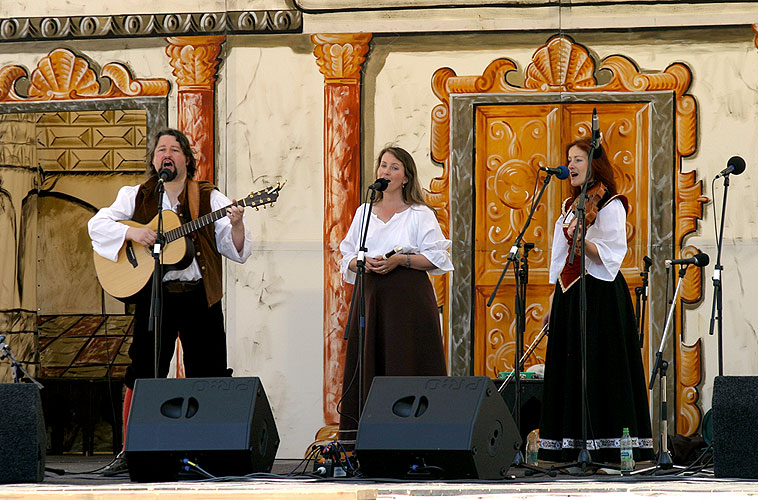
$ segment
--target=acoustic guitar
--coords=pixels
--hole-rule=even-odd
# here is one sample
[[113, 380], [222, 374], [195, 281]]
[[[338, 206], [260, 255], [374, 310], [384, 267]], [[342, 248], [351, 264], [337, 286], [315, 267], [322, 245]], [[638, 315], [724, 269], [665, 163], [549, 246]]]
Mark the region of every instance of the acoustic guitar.
[[[194, 250], [191, 240], [185, 236], [226, 216], [226, 209], [232, 205], [248, 207], [265, 207], [276, 201], [283, 184], [282, 183], [254, 192], [237, 202], [183, 224], [176, 213], [170, 210], [163, 210], [164, 241], [161, 250], [161, 262], [169, 269], [184, 269], [192, 262]], [[98, 279], [105, 291], [114, 297], [127, 302], [147, 285], [152, 276], [155, 262], [151, 248], [127, 239], [119, 251], [117, 261], [112, 261], [94, 252], [94, 263]], [[158, 214], [147, 224], [141, 224], [130, 220], [118, 222], [131, 227], [147, 227], [157, 231], [158, 221]]]

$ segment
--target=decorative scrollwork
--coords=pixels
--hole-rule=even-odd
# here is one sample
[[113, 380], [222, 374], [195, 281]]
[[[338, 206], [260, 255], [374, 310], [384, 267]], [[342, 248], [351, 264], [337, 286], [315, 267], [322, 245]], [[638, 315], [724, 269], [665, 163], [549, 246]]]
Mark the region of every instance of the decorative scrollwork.
[[[443, 166], [443, 175], [433, 180], [429, 191], [433, 196], [435, 210], [443, 215], [446, 222], [450, 219], [449, 184], [449, 172], [451, 161], [450, 139], [451, 133], [450, 95], [454, 93], [477, 93], [488, 92], [511, 93], [579, 92], [648, 92], [665, 90], [675, 92], [676, 161], [677, 165], [675, 203], [677, 218], [674, 237], [674, 250], [678, 253], [686, 236], [695, 230], [702, 217], [702, 207], [709, 199], [702, 194], [702, 181], [696, 181], [694, 172], [681, 172], [681, 157], [693, 154], [696, 148], [697, 108], [695, 99], [686, 93], [692, 81], [691, 71], [685, 64], [673, 63], [663, 71], [655, 73], [642, 73], [633, 61], [623, 56], [608, 56], [598, 68], [588, 49], [572, 41], [570, 37], [560, 34], [548, 39], [544, 46], [538, 48], [524, 71], [524, 83], [522, 87], [514, 87], [506, 82], [506, 75], [517, 68], [516, 64], [505, 58], [496, 59], [485, 68], [481, 75], [459, 76], [447, 66], [439, 69], [432, 75], [431, 86], [440, 103], [432, 110], [431, 127], [431, 158]], [[680, 394], [687, 398], [686, 402], [677, 402], [679, 415], [685, 416], [677, 430], [686, 435], [697, 429], [700, 418], [695, 405], [698, 399], [697, 388], [692, 379], [684, 377], [678, 382]], [[682, 296], [688, 301], [701, 301], [702, 293], [699, 276], [695, 280], [694, 271], [687, 278], [691, 288]], [[690, 347], [680, 344], [679, 353], [687, 350], [688, 363], [693, 367], [700, 366], [700, 345]], [[573, 136], [585, 136], [589, 134], [589, 124], [579, 122], [576, 130], [570, 131]], [[608, 72], [611, 76], [605, 83], [599, 84], [595, 76], [600, 71]], [[609, 132], [621, 136], [627, 133], [624, 123], [619, 123], [617, 129]], [[438, 299], [447, 306], [450, 299], [447, 291], [434, 289], [443, 293]], [[755, 44], [758, 48], [758, 23], [752, 27], [756, 34]], [[487, 209], [499, 215], [497, 208], [488, 207]], [[494, 366], [495, 361], [488, 359], [487, 366]], [[626, 161], [623, 156], [617, 159], [623, 165]], [[502, 239], [502, 231], [496, 237]]]
[[360, 79], [360, 74], [362, 66], [369, 49], [368, 44], [372, 37], [370, 33], [358, 35], [353, 34], [339, 35], [319, 34], [311, 36], [315, 46], [314, 52], [320, 71], [324, 76], [327, 82], [338, 81], [345, 83], [357, 83]]
[[6, 66], [0, 69], [0, 101], [40, 101], [118, 97], [163, 96], [168, 95], [169, 87], [168, 81], [161, 79], [133, 79], [127, 68], [119, 63], [109, 63], [104, 66], [100, 76], [109, 78], [112, 83], [103, 93], [100, 92], [101, 84], [87, 60], [66, 49], [60, 48], [52, 51], [45, 57], [41, 59], [29, 78], [28, 96], [21, 96], [15, 91], [17, 80], [27, 76], [26, 70], [18, 66]]

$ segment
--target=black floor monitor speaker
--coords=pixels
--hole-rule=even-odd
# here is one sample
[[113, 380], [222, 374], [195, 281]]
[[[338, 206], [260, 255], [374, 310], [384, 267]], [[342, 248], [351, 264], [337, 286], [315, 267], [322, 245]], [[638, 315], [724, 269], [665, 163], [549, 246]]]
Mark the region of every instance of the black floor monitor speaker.
[[731, 478], [747, 478], [758, 479], [758, 426], [758, 376], [719, 376], [715, 378], [712, 405], [712, 439], [714, 458], [714, 473], [716, 477]]
[[192, 471], [191, 462], [214, 476], [240, 476], [255, 472], [270, 472], [279, 444], [279, 437], [270, 406], [259, 377], [243, 378], [138, 379], [136, 383], [127, 428], [125, 454], [131, 481], [174, 481], [182, 471]]
[[39, 389], [34, 384], [0, 384], [0, 484], [42, 482], [44, 477], [46, 446], [46, 432]]
[[[522, 379], [519, 384], [520, 388], [520, 426], [522, 442], [526, 440], [528, 434], [533, 430], [539, 428], [542, 408], [542, 397], [543, 379]], [[511, 380], [508, 386], [500, 392], [502, 397], [512, 414], [515, 414], [515, 381]], [[493, 383], [499, 391], [505, 379], [493, 379]]]
[[486, 377], [375, 377], [359, 423], [355, 452], [362, 473], [368, 477], [406, 478], [411, 477], [422, 478], [427, 477], [501, 479], [505, 476], [521, 443], [521, 439], [510, 412], [491, 380]]

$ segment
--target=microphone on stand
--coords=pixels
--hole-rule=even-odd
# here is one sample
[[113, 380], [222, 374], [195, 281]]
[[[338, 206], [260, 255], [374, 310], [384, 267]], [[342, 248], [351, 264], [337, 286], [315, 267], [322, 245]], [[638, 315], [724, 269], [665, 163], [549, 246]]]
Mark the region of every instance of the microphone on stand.
[[596, 108], [593, 108], [592, 119], [591, 143], [593, 150], [593, 158], [598, 159], [602, 153], [601, 136], [599, 128], [599, 122]]
[[710, 260], [708, 255], [704, 253], [699, 253], [689, 258], [665, 260], [665, 265], [667, 268], [673, 265], [679, 264], [684, 265], [688, 265], [692, 264], [698, 267], [703, 267], [708, 265]]
[[643, 257], [643, 260], [645, 272], [649, 272], [650, 268], [651, 267], [653, 262], [651, 258], [647, 255]]
[[567, 167], [563, 165], [558, 165], [560, 166], [554, 168], [548, 167], [540, 167], [539, 170], [544, 171], [550, 174], [555, 175], [558, 179], [563, 180], [569, 177], [570, 173]]
[[159, 182], [163, 183], [172, 181], [176, 177], [177, 173], [176, 170], [169, 169], [163, 168], [158, 172], [159, 176]]
[[377, 191], [383, 191], [387, 189], [388, 185], [391, 182], [387, 179], [383, 178], [378, 178], [375, 182], [368, 187], [369, 189]]
[[723, 169], [719, 174], [717, 174], [714, 180], [720, 177], [725, 177], [731, 174], [738, 175], [744, 172], [746, 165], [744, 159], [738, 156], [733, 156], [728, 160], [727, 164], [727, 168]]

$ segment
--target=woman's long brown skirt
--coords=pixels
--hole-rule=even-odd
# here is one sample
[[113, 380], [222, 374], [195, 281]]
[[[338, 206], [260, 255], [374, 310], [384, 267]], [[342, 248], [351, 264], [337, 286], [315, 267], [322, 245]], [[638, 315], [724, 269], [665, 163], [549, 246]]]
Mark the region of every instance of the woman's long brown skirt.
[[[365, 287], [365, 337], [362, 364], [364, 395], [362, 401], [364, 405], [374, 376], [446, 376], [446, 367], [442, 344], [439, 313], [432, 285], [426, 272], [399, 267], [386, 275], [367, 273]], [[344, 368], [342, 401], [340, 407], [340, 439], [349, 442], [354, 440], [359, 418], [358, 405], [358, 376], [357, 372], [358, 354], [359, 308], [357, 303], [352, 314]]]

